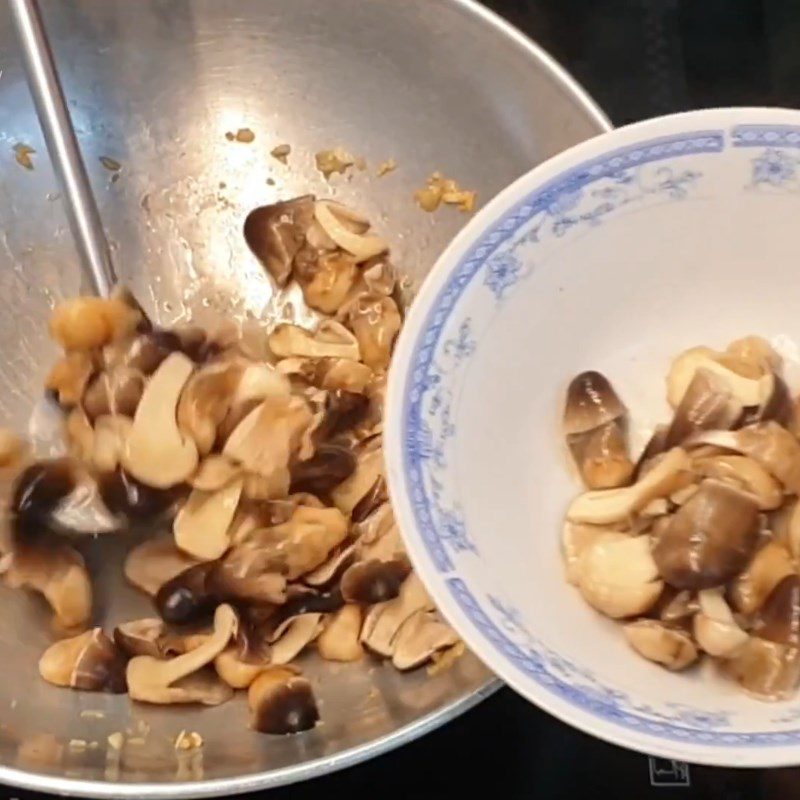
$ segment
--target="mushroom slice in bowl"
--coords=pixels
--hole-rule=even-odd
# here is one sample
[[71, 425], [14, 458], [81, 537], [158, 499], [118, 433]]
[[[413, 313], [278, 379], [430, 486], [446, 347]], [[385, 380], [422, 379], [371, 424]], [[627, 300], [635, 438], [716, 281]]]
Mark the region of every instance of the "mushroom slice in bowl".
[[730, 585], [728, 593], [734, 608], [741, 613], [752, 614], [759, 610], [767, 598], [783, 579], [796, 573], [795, 567], [789, 552], [781, 543], [772, 540], [766, 542], [754, 555], [747, 566]]
[[656, 620], [638, 620], [623, 626], [626, 638], [633, 649], [645, 658], [661, 665], [672, 671], [682, 670], [697, 660], [698, 653], [691, 636], [682, 630], [671, 628]]
[[628, 455], [626, 424], [627, 410], [608, 380], [600, 373], [591, 371], [581, 373], [570, 382], [567, 392], [563, 417], [563, 425], [568, 445], [585, 485], [591, 489], [608, 489], [626, 485], [632, 477], [634, 466]]
[[720, 588], [702, 590], [698, 594], [699, 612], [694, 616], [693, 629], [695, 638], [699, 646], [709, 655], [721, 658], [729, 658], [735, 656], [748, 641], [748, 634], [739, 626], [725, 600]]

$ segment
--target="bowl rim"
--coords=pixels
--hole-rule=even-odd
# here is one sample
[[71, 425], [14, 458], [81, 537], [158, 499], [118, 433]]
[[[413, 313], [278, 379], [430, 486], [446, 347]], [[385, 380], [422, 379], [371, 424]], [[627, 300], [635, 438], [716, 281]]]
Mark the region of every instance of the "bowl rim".
[[[800, 110], [775, 107], [730, 107], [695, 110], [657, 117], [603, 133], [550, 158], [512, 183], [491, 200], [451, 242], [425, 279], [409, 311], [395, 349], [387, 386], [384, 443], [390, 496], [411, 561], [445, 618], [453, 625], [469, 647], [499, 677], [530, 702], [569, 725], [605, 741], [649, 755], [716, 766], [745, 767], [767, 767], [790, 766], [800, 763], [800, 751], [790, 743], [777, 741], [746, 744], [716, 743], [669, 739], [652, 732], [637, 731], [613, 722], [554, 694], [528, 676], [497, 650], [457, 603], [425, 542], [410, 499], [411, 490], [406, 467], [405, 414], [411, 381], [423, 333], [427, 333], [436, 307], [448, 282], [491, 227], [534, 194], [590, 162], [615, 151], [677, 135], [698, 136], [744, 124], [789, 125], [800, 129]], [[457, 576], [457, 569], [449, 577]]]

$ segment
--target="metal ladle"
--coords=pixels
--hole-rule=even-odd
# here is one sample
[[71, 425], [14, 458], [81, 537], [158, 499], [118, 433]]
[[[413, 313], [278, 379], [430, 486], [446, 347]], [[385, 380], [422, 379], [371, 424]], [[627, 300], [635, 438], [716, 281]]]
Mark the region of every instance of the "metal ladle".
[[60, 184], [68, 218], [80, 261], [85, 285], [83, 289], [104, 297], [108, 296], [116, 282], [110, 251], [67, 106], [41, 13], [37, 0], [8, 0], [22, 55], [29, 86], [50, 157]]

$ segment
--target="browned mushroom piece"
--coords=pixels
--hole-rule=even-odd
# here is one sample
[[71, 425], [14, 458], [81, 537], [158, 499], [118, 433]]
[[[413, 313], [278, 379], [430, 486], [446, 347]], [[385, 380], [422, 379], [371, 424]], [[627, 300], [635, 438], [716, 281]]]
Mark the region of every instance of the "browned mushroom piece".
[[693, 377], [676, 409], [671, 423], [667, 431], [664, 445], [668, 448], [680, 445], [691, 435], [703, 430], [728, 430], [734, 427], [742, 417], [743, 406], [731, 392], [723, 378], [707, 369], [700, 368], [695, 371]]
[[86, 624], [91, 617], [92, 605], [92, 589], [89, 575], [82, 557], [76, 550], [62, 543], [43, 542], [35, 545], [20, 545], [15, 548], [7, 569], [4, 574], [7, 585], [12, 588], [27, 588], [41, 593], [54, 611], [56, 624], [62, 629], [71, 629]]
[[154, 539], [143, 542], [130, 550], [124, 564], [124, 575], [131, 584], [153, 597], [163, 585], [191, 567], [195, 566], [198, 562], [175, 546], [173, 539], [170, 537], [162, 539]]
[[113, 643], [98, 627], [77, 636], [59, 641], [49, 647], [40, 658], [39, 671], [42, 678], [51, 684], [83, 690], [116, 693], [126, 692], [125, 660]]
[[404, 671], [416, 668], [431, 660], [435, 654], [454, 646], [460, 641], [457, 634], [445, 623], [441, 620], [436, 612], [418, 610], [403, 622], [393, 642], [392, 664], [399, 670]]
[[314, 253], [311, 258], [296, 258], [294, 274], [302, 289], [304, 298], [309, 307], [328, 314], [334, 314], [345, 301], [359, 274], [353, 255], [339, 251]]
[[291, 478], [290, 493], [306, 492], [319, 496], [324, 496], [341, 483], [352, 475], [356, 467], [356, 458], [350, 448], [335, 442], [319, 444], [310, 458], [303, 461], [296, 461], [291, 467], [290, 472]]
[[330, 492], [331, 499], [336, 507], [345, 514], [350, 514], [364, 497], [371, 491], [383, 473], [383, 455], [381, 437], [375, 437], [359, 444], [355, 451], [356, 459], [356, 467], [353, 473]]
[[111, 342], [130, 336], [142, 320], [142, 315], [138, 309], [131, 307], [124, 298], [116, 297], [105, 298], [82, 296], [63, 301], [53, 311], [49, 326], [51, 335], [66, 351], [87, 351], [100, 348]]
[[787, 574], [772, 590], [757, 615], [752, 630], [753, 635], [774, 642], [795, 647], [800, 647], [800, 577], [796, 574]]
[[213, 633], [203, 639], [199, 646], [173, 658], [165, 660], [148, 655], [138, 655], [128, 662], [126, 673], [129, 693], [132, 699], [143, 702], [160, 704], [183, 703], [199, 703], [215, 705], [225, 701], [232, 695], [231, 689], [220, 681], [214, 673], [208, 674], [202, 668], [211, 663], [227, 646], [237, 629], [237, 616], [229, 605], [220, 605], [215, 612]]
[[638, 481], [655, 462], [656, 457], [660, 456], [668, 449], [666, 446], [666, 439], [669, 428], [669, 425], [658, 425], [655, 428], [635, 464], [633, 476], [634, 481]]
[[693, 617], [693, 632], [698, 645], [708, 654], [715, 657], [725, 659], [736, 657], [748, 641], [748, 635], [739, 625], [726, 602], [721, 587], [701, 590], [698, 594], [699, 611]]
[[287, 578], [280, 570], [280, 566], [274, 563], [273, 554], [260, 547], [258, 541], [246, 539], [238, 545], [234, 547], [218, 562], [211, 567], [205, 582], [206, 589], [214, 596], [258, 603], [268, 603], [281, 604], [286, 601]]
[[186, 651], [185, 644], [179, 636], [170, 632], [165, 624], [161, 619], [153, 618], [145, 618], [122, 623], [113, 630], [113, 639], [118, 648], [129, 657], [140, 655], [147, 655], [159, 658], [166, 658], [181, 654]]
[[179, 485], [166, 489], [153, 488], [137, 480], [120, 467], [113, 471], [102, 473], [98, 478], [98, 490], [103, 501], [111, 512], [128, 518], [132, 523], [153, 522], [163, 517], [168, 517], [187, 491], [185, 486]]
[[319, 720], [319, 713], [311, 685], [308, 680], [300, 676], [292, 669], [285, 667], [273, 667], [261, 673], [250, 686], [248, 692], [248, 703], [251, 713], [251, 725], [255, 730], [265, 733], [281, 735], [301, 732], [313, 728]]
[[331, 615], [327, 621], [324, 629], [317, 639], [317, 649], [322, 658], [328, 660], [346, 662], [355, 661], [361, 658], [363, 654], [363, 648], [359, 640], [362, 623], [362, 611], [358, 605], [348, 604]]
[[633, 473], [633, 465], [627, 453], [627, 437], [625, 424], [627, 411], [609, 382], [601, 373], [594, 371], [580, 373], [571, 381], [567, 390], [563, 420], [566, 439], [584, 482], [590, 489], [602, 489], [622, 486], [628, 483]]
[[411, 570], [410, 564], [404, 559], [387, 561], [371, 560], [357, 562], [349, 567], [344, 573], [341, 580], [341, 590], [343, 598], [348, 602], [369, 605], [390, 600], [398, 596], [401, 586]]
[[345, 571], [352, 563], [356, 553], [356, 544], [345, 542], [333, 551], [327, 560], [317, 568], [303, 575], [303, 582], [309, 586], [319, 588], [329, 586], [337, 582]]
[[734, 431], [710, 431], [697, 433], [687, 442], [687, 446], [711, 445], [739, 452], [755, 460], [782, 483], [787, 492], [795, 494], [800, 493], [800, 443], [791, 433], [774, 421], [768, 421]]
[[793, 695], [800, 681], [800, 649], [794, 646], [770, 641], [756, 636], [751, 636], [735, 656], [726, 662], [726, 670], [746, 692], [760, 699], [769, 700], [783, 700]]
[[750, 615], [759, 610], [778, 585], [787, 577], [795, 574], [795, 568], [790, 554], [786, 547], [777, 541], [771, 540], [765, 543], [754, 555], [747, 566], [730, 585], [728, 593], [733, 606], [738, 612]]
[[218, 490], [211, 492], [194, 489], [181, 509], [176, 516], [173, 527], [175, 542], [178, 548], [200, 561], [213, 561], [218, 559], [226, 552], [230, 545], [229, 529], [233, 520], [242, 493], [244, 482], [243, 478], [236, 478]]
[[206, 579], [214, 563], [206, 562], [190, 567], [161, 585], [156, 594], [154, 600], [157, 611], [164, 621], [171, 624], [183, 624], [201, 621], [211, 616], [220, 599], [208, 589]]
[[776, 510], [784, 501], [784, 493], [781, 485], [763, 466], [753, 459], [746, 456], [725, 454], [699, 457], [692, 455], [692, 469], [699, 476], [715, 478], [739, 488], [752, 496], [762, 511]]
[[87, 387], [82, 398], [81, 405], [89, 420], [93, 422], [99, 417], [107, 415], [122, 415], [128, 417], [133, 417], [144, 390], [146, 378], [143, 372], [124, 366], [120, 366], [114, 369], [100, 373]]
[[385, 370], [388, 366], [394, 342], [402, 324], [402, 318], [396, 304], [392, 298], [387, 296], [363, 294], [357, 297], [349, 307], [348, 323], [358, 341], [362, 362], [374, 370]]
[[347, 359], [355, 361], [362, 360], [357, 337], [343, 325], [331, 319], [324, 319], [314, 332], [293, 324], [279, 324], [269, 336], [270, 351], [279, 358], [297, 357]]
[[76, 488], [78, 473], [72, 460], [64, 458], [34, 462], [15, 478], [10, 510], [21, 522], [23, 526], [38, 527], [46, 529], [50, 526], [53, 513]]
[[658, 528], [653, 554], [660, 575], [671, 585], [680, 589], [702, 589], [722, 585], [736, 576], [747, 564], [755, 548], [758, 537], [758, 507], [752, 497], [726, 484], [711, 479], [703, 481], [695, 494]]
[[291, 200], [257, 208], [249, 213], [244, 222], [244, 238], [249, 248], [267, 270], [279, 286], [285, 286], [291, 274], [293, 261], [305, 243], [308, 230], [314, 219], [314, 196], [306, 195]]
[[669, 627], [655, 620], [639, 620], [626, 624], [623, 628], [627, 641], [636, 652], [649, 660], [659, 664], [672, 671], [679, 671], [697, 661], [698, 653], [691, 636], [684, 631]]
[[317, 360], [314, 372], [313, 383], [321, 388], [333, 391], [344, 391], [364, 394], [367, 386], [373, 377], [373, 371], [366, 365], [354, 360], [343, 358], [323, 358]]

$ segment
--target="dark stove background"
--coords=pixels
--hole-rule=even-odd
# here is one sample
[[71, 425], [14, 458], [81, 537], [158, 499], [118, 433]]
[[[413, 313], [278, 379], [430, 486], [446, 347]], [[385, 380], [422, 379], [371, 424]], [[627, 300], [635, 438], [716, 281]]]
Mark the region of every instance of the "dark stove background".
[[[800, 0], [483, 0], [488, 5], [544, 46], [584, 85], [616, 125], [679, 110], [724, 105], [800, 105]], [[572, 730], [504, 689], [458, 720], [412, 744], [360, 766], [327, 777], [269, 793], [269, 797], [284, 800], [319, 800], [323, 798], [459, 798], [477, 790], [494, 798], [524, 798], [532, 800], [616, 800], [620, 798], [635, 800], [762, 800], [787, 800], [800, 794], [800, 769], [745, 771], [705, 768], [652, 759], [598, 741]], [[34, 794], [0, 787], [0, 797], [35, 798]]]

